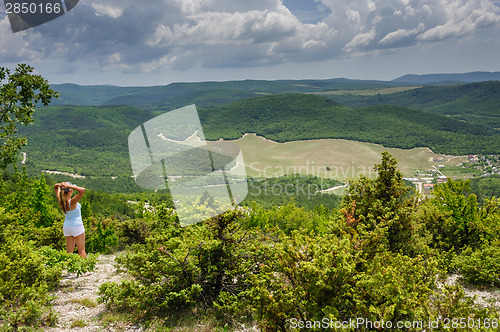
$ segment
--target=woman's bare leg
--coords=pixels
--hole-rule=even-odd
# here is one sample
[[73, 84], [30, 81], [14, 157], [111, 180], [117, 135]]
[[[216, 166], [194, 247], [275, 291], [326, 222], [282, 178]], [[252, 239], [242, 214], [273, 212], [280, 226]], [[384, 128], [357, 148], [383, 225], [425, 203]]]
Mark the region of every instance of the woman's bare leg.
[[86, 259], [87, 256], [85, 250], [85, 233], [83, 233], [74, 238], [76, 240], [76, 244], [78, 251], [79, 255]]
[[69, 253], [73, 253], [75, 246], [75, 237], [71, 236], [65, 236], [66, 240], [67, 252]]

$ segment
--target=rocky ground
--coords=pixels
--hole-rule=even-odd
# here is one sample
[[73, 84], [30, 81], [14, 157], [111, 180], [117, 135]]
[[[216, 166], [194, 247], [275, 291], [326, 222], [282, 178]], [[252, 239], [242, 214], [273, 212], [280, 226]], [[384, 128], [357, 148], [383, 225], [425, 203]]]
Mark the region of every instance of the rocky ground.
[[111, 281], [118, 282], [127, 276], [122, 273], [117, 273], [114, 263], [115, 258], [117, 254], [110, 255], [100, 255], [94, 271], [91, 275], [77, 277], [75, 272], [64, 276], [61, 281], [61, 286], [57, 291], [52, 294], [56, 296], [53, 309], [58, 315], [59, 319], [56, 327], [45, 329], [50, 332], [69, 331], [142, 331], [142, 327], [130, 325], [119, 321], [114, 321], [107, 319], [102, 319], [106, 311], [104, 304], [97, 304], [97, 294], [98, 288], [102, 283]]
[[[486, 307], [492, 304], [497, 308], [500, 308], [500, 289], [498, 288], [489, 289], [481, 288], [477, 288], [469, 286], [464, 286], [464, 293], [469, 297], [475, 298], [474, 299], [475, 304]], [[459, 283], [459, 275], [455, 274], [451, 274], [447, 280], [447, 284], [452, 285]]]

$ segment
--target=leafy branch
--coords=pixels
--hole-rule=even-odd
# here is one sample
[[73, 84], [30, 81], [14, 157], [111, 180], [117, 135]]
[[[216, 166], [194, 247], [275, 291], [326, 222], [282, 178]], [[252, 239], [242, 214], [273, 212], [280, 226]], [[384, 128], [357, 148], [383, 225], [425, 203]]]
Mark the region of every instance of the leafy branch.
[[51, 89], [47, 81], [41, 75], [32, 75], [34, 68], [25, 64], [19, 64], [14, 73], [11, 74], [10, 70], [0, 66], [0, 168], [4, 168], [8, 165], [14, 162], [18, 153], [23, 146], [27, 144], [27, 139], [16, 137], [18, 123], [26, 125], [34, 122], [34, 113], [36, 104], [40, 103], [46, 106], [50, 103], [51, 99], [58, 97], [58, 93]]

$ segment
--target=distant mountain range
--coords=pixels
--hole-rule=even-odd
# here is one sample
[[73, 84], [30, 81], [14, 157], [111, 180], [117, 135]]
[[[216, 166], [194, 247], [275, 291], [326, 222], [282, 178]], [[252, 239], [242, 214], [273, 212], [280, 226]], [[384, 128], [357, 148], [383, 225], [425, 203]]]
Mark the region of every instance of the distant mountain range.
[[170, 109], [195, 103], [200, 107], [214, 107], [255, 96], [267, 94], [306, 93], [340, 90], [350, 90], [377, 89], [400, 86], [461, 84], [474, 82], [493, 81], [500, 81], [500, 72], [470, 72], [472, 73], [454, 74], [405, 75], [391, 81], [359, 80], [342, 78], [319, 80], [278, 80], [274, 81], [258, 80], [251, 80], [216, 82], [177, 83], [161, 86], [137, 87], [124, 87], [105, 85], [82, 86], [75, 84], [55, 84], [51, 87], [60, 93], [60, 98], [53, 101], [51, 105], [94, 106], [115, 105], [126, 105], [144, 108], [155, 108]]
[[352, 80], [340, 78], [325, 80], [278, 80], [274, 81], [256, 80], [213, 82], [174, 83], [163, 86], [137, 87], [122, 87], [105, 85], [85, 86], [74, 84], [55, 84], [51, 87], [60, 93], [60, 98], [53, 101], [51, 105], [93, 106], [116, 105], [125, 105], [141, 107], [156, 107], [161, 106], [171, 108], [184, 106], [187, 100], [201, 107], [215, 107], [226, 103], [260, 95], [271, 94], [298, 93], [305, 93], [338, 90], [367, 89], [376, 89], [394, 86], [399, 84], [389, 82], [365, 80]]
[[428, 74], [420, 75], [410, 74], [402, 76], [391, 81], [397, 83], [403, 83], [423, 85], [436, 84], [468, 83], [476, 82], [493, 81], [500, 81], [500, 72], [487, 72], [478, 71], [474, 72], [464, 73], [456, 74], [458, 73], [446, 74]]

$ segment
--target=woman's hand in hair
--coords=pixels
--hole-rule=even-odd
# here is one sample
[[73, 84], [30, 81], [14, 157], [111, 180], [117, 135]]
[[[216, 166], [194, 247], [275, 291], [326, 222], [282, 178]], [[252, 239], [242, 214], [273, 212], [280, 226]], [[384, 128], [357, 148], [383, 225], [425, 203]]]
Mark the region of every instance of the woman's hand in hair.
[[81, 199], [85, 192], [85, 188], [77, 186], [73, 184], [69, 184], [71, 185], [67, 185], [67, 188], [75, 190], [78, 192], [72, 199], [72, 202], [77, 202]]

